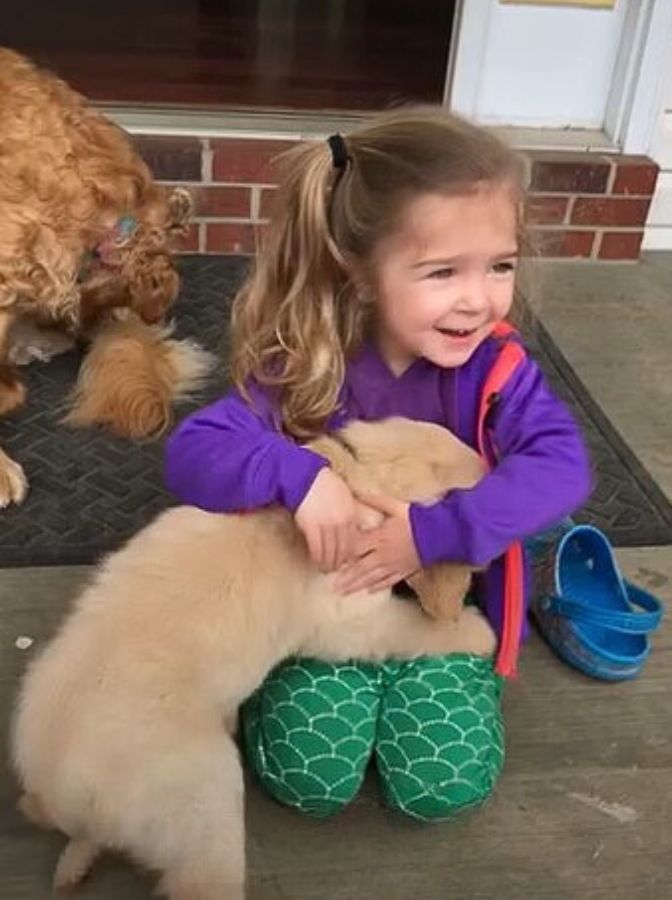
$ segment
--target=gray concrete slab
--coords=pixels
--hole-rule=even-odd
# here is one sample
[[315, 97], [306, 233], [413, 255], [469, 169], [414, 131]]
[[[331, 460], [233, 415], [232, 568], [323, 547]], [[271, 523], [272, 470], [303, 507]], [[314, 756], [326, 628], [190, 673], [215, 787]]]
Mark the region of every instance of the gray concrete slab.
[[[672, 703], [672, 623], [668, 622], [654, 640], [654, 651], [644, 674], [631, 684], [610, 685], [588, 680], [556, 660], [543, 643], [534, 637], [525, 651], [520, 679], [508, 688], [505, 699], [508, 740], [508, 763], [492, 803], [450, 824], [422, 826], [387, 811], [380, 805], [374, 773], [354, 805], [337, 819], [319, 823], [276, 805], [250, 784], [247, 805], [250, 869], [250, 900], [358, 900], [363, 897], [391, 900], [444, 900], [448, 896], [506, 900], [541, 897], [553, 900], [586, 896], [607, 900], [659, 900], [672, 890]], [[0, 578], [0, 708], [9, 710], [20, 674], [32, 653], [52, 631], [87, 574], [86, 569], [6, 570]], [[62, 839], [34, 829], [15, 812], [16, 788], [4, 765], [0, 777], [0, 899], [33, 900], [43, 897]], [[84, 900], [138, 900], [149, 895], [151, 881], [124, 862], [110, 857], [99, 863], [80, 895]], [[672, 552], [666, 549], [622, 551], [619, 555], [626, 574], [672, 602]], [[36, 641], [30, 650], [19, 650], [14, 643], [23, 635]], [[5, 743], [7, 719], [3, 714], [0, 738]]]
[[649, 254], [639, 265], [597, 265], [541, 261], [536, 264], [529, 280], [533, 305], [564, 354], [607, 416], [668, 496], [672, 497], [672, 332], [672, 253]]

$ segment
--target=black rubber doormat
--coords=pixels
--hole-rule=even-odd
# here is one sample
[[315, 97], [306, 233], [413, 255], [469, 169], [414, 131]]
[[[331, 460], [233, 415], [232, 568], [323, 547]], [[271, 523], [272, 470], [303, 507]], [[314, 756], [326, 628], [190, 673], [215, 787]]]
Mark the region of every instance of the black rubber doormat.
[[[65, 396], [74, 382], [79, 360], [74, 352], [24, 370], [30, 393], [28, 406], [16, 416], [0, 419], [0, 446], [25, 467], [31, 490], [23, 506], [0, 511], [0, 567], [91, 563], [118, 546], [173, 501], [162, 486], [162, 441], [138, 445], [112, 438], [102, 432], [70, 430], [59, 423]], [[672, 506], [593, 401], [543, 327], [533, 321], [528, 334], [529, 343], [556, 389], [571, 403], [585, 430], [595, 462], [597, 488], [587, 508], [577, 518], [603, 528], [617, 547], [672, 544]], [[198, 401], [178, 410], [181, 415], [222, 393], [226, 388], [224, 335], [229, 303], [245, 269], [245, 262], [238, 258], [194, 256], [182, 260], [183, 289], [175, 311], [178, 336], [192, 336], [223, 361], [218, 372]]]

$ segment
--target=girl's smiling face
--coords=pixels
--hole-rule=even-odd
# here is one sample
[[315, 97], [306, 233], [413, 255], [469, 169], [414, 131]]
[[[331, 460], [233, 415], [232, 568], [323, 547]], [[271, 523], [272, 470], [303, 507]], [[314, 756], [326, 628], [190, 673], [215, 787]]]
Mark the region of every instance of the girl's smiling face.
[[373, 255], [373, 285], [376, 301], [375, 341], [382, 356], [394, 374], [401, 374], [415, 359], [422, 357], [445, 369], [464, 365], [497, 323], [508, 315], [513, 302], [518, 249], [517, 197], [512, 185], [482, 183], [471, 193], [453, 196], [427, 194], [410, 201], [400, 229], [380, 242]]

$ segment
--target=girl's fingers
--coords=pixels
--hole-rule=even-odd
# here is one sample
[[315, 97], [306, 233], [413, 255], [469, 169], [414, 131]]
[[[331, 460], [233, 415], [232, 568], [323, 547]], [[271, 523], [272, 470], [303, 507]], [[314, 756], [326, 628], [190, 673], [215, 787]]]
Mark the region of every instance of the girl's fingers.
[[338, 544], [337, 546], [338, 537], [336, 529], [330, 528], [324, 528], [322, 534], [322, 551], [323, 571], [332, 571], [335, 569], [338, 550]]
[[355, 557], [357, 548], [358, 532], [357, 526], [353, 523], [346, 528], [344, 539], [344, 544], [343, 557], [341, 561], [341, 565], [351, 562]]
[[358, 565], [341, 581], [337, 585], [339, 592], [346, 595], [358, 591], [367, 589], [373, 584], [377, 583], [381, 580], [388, 574], [386, 570], [374, 565], [360, 569]]
[[377, 543], [373, 533], [363, 533], [358, 531], [354, 538], [354, 543], [353, 556], [357, 558], [363, 558], [369, 554], [377, 548]]
[[305, 535], [308, 545], [309, 554], [313, 562], [322, 570], [324, 566], [323, 555], [322, 538], [320, 529], [315, 529], [310, 531]]
[[400, 579], [396, 573], [390, 574], [388, 573], [387, 575], [369, 586], [367, 591], [371, 593], [392, 588]]
[[336, 557], [334, 567], [334, 569], [340, 569], [343, 564], [347, 562], [349, 551], [349, 527], [346, 525], [339, 527], [336, 533]]

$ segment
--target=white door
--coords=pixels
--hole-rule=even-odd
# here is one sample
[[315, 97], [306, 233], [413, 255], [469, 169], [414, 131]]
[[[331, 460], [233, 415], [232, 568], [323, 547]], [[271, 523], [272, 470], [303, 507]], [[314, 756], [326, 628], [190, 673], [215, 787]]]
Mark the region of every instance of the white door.
[[448, 100], [451, 108], [484, 124], [533, 127], [576, 128], [602, 128], [622, 37], [628, 0], [617, 0], [613, 9], [502, 4], [497, 0], [463, 0], [461, 21]]

